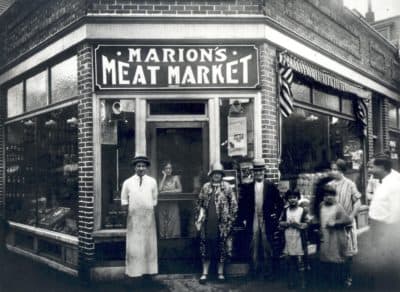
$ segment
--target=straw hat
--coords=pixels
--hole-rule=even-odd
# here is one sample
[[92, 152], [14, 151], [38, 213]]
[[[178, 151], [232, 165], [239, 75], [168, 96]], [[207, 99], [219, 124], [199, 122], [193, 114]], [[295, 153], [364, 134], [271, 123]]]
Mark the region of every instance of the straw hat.
[[266, 166], [264, 159], [254, 159], [253, 162], [253, 170], [265, 170], [265, 166]]
[[223, 176], [225, 175], [224, 170], [224, 169], [221, 163], [218, 162], [214, 163], [211, 167], [209, 173], [208, 171], [208, 176], [210, 176], [215, 173], [218, 172], [222, 174]]
[[132, 161], [131, 163], [134, 167], [137, 163], [143, 162], [141, 163], [145, 163], [148, 166], [150, 166], [150, 161], [146, 156], [142, 155], [137, 155], [139, 156], [135, 156]]

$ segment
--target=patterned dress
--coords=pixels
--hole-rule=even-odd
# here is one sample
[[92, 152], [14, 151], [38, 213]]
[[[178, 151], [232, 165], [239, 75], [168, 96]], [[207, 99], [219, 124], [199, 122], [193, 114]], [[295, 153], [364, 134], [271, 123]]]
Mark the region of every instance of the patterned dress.
[[[360, 199], [361, 195], [358, 190], [354, 182], [344, 176], [342, 179], [332, 182], [337, 194], [337, 201], [344, 209], [347, 215], [350, 215], [353, 211], [353, 207], [354, 203]], [[356, 229], [356, 222], [354, 218], [353, 221], [346, 229], [346, 235], [348, 243], [347, 248], [348, 246], [347, 253], [346, 251], [347, 256], [355, 256], [358, 252], [358, 247]]]
[[[171, 201], [167, 202], [165, 201], [159, 203], [158, 208], [159, 230], [160, 238], [164, 239], [175, 238], [179, 238], [181, 235], [181, 222], [178, 202]], [[162, 197], [162, 192], [168, 192], [177, 189], [177, 181], [180, 178], [176, 176], [173, 176], [165, 180], [163, 187], [160, 191]]]
[[200, 209], [203, 208], [205, 212], [205, 217], [200, 232], [200, 253], [203, 259], [209, 259], [214, 251], [220, 263], [223, 263], [228, 256], [230, 256], [232, 247], [229, 243], [233, 225], [235, 221], [238, 207], [236, 197], [232, 190], [230, 185], [226, 182], [222, 181], [222, 182], [214, 185], [209, 182], [203, 186], [200, 192], [196, 207], [196, 222], [200, 213]]
[[136, 277], [148, 274], [158, 274], [158, 261], [157, 242], [156, 225], [154, 211], [154, 207], [157, 203], [158, 190], [156, 181], [152, 177], [145, 175], [141, 180], [139, 176], [135, 175], [123, 182], [121, 194], [121, 205], [128, 205], [127, 229], [126, 234], [126, 264], [125, 273], [130, 277]]

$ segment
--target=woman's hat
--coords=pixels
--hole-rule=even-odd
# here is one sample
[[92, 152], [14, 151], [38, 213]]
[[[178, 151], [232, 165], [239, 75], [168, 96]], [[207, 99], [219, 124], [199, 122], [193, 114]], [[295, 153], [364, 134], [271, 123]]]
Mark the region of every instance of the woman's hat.
[[214, 173], [218, 172], [222, 174], [223, 176], [225, 175], [224, 170], [224, 169], [221, 163], [218, 162], [214, 163], [211, 167], [209, 173], [208, 171], [208, 176], [210, 176]]
[[145, 163], [148, 166], [150, 166], [150, 161], [146, 156], [142, 155], [137, 155], [139, 156], [135, 156], [132, 161], [131, 163], [134, 167], [137, 163], [143, 162], [141, 163]]
[[266, 166], [264, 159], [254, 159], [253, 162], [253, 170], [264, 170], [265, 168], [265, 164]]

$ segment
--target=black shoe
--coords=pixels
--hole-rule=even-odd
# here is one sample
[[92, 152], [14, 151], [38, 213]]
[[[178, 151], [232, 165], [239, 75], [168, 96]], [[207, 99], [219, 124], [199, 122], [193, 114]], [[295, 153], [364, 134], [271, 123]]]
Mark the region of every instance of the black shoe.
[[199, 284], [203, 285], [206, 284], [207, 280], [208, 280], [208, 276], [205, 274], [201, 275], [201, 276], [199, 280]]

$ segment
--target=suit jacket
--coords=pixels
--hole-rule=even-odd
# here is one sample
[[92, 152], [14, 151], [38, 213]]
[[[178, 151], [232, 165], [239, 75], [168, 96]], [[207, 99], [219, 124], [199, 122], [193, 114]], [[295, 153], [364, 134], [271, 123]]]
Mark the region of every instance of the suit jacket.
[[[279, 219], [284, 207], [284, 203], [276, 186], [272, 183], [264, 181], [263, 208], [262, 206], [263, 211], [265, 231], [267, 236], [271, 242], [274, 238], [274, 235], [278, 230]], [[240, 210], [242, 219], [247, 221], [247, 225], [246, 229], [248, 233], [252, 233], [253, 229], [253, 222], [255, 210], [255, 187], [254, 183], [252, 183], [247, 185], [243, 185], [241, 189], [241, 203]]]

